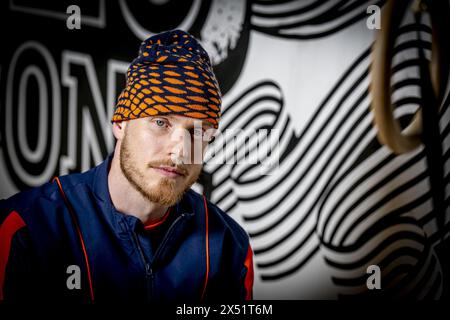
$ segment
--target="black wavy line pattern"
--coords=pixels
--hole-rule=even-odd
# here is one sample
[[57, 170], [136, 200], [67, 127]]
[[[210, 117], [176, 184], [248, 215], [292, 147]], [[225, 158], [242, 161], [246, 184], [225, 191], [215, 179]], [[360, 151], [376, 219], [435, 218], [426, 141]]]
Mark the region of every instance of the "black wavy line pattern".
[[[332, 273], [332, 281], [337, 286], [340, 297], [370, 296], [382, 295], [377, 291], [366, 290], [367, 265], [376, 264], [382, 269], [383, 297], [405, 297], [436, 298], [442, 294], [443, 276], [440, 258], [434, 250], [442, 237], [448, 237], [450, 228], [449, 205], [449, 190], [446, 194], [447, 217], [442, 231], [434, 227], [437, 215], [432, 206], [425, 152], [423, 148], [402, 156], [396, 156], [378, 143], [370, 109], [369, 83], [370, 47], [354, 61], [340, 78], [298, 135], [294, 131], [291, 119], [284, 109], [284, 101], [280, 86], [269, 80], [260, 82], [246, 90], [226, 107], [222, 119], [224, 128], [243, 128], [250, 131], [257, 128], [280, 129], [279, 166], [271, 176], [258, 174], [259, 165], [226, 164], [210, 164], [208, 158], [204, 169], [213, 176], [212, 200], [231, 215], [235, 210], [243, 213], [243, 220], [252, 240], [257, 268], [263, 281], [281, 280], [298, 272], [320, 251]], [[430, 42], [414, 39], [416, 31], [429, 35], [431, 30], [425, 25], [406, 25], [399, 30], [399, 35], [407, 38], [396, 45], [393, 72], [392, 86], [396, 116], [403, 123], [408, 123], [420, 103], [420, 96], [414, 93], [420, 82], [417, 74], [410, 76], [419, 63], [414, 48], [421, 47], [429, 52]], [[450, 146], [444, 144], [450, 139], [448, 96], [441, 110], [441, 130], [446, 168], [450, 167]], [[448, 168], [444, 180], [450, 190], [450, 175]], [[219, 146], [225, 143], [225, 139], [216, 142]], [[249, 140], [256, 139], [251, 134]]]
[[[395, 170], [385, 170], [390, 173], [370, 188], [364, 188], [364, 192], [357, 192], [358, 188], [372, 179], [380, 169], [373, 170], [353, 183], [347, 190], [342, 185], [346, 175], [350, 175], [351, 170], [336, 179], [336, 183], [330, 185], [319, 210], [318, 231], [322, 237], [322, 242], [333, 258], [326, 257], [326, 261], [338, 271], [339, 276], [333, 277], [332, 281], [342, 289], [341, 297], [373, 295], [377, 295], [367, 290], [366, 283], [367, 275], [363, 267], [372, 264], [377, 264], [384, 270], [383, 277], [384, 290], [383, 297], [392, 297], [437, 298], [441, 296], [443, 288], [443, 267], [441, 263], [442, 257], [438, 257], [434, 248], [440, 241], [448, 236], [450, 228], [448, 213], [448, 193], [447, 197], [447, 213], [435, 211], [431, 205], [432, 195], [429, 191], [429, 171], [427, 167], [425, 151], [421, 150], [412, 154]], [[444, 145], [448, 136], [449, 115], [444, 112], [448, 109], [449, 100], [448, 95], [441, 111], [441, 138]], [[397, 47], [397, 53], [416, 47], [430, 49], [430, 44], [416, 41], [407, 41]], [[402, 80], [393, 85], [394, 91], [407, 87], [418, 86], [420, 79], [409, 79], [408, 81]], [[418, 60], [412, 58], [393, 67], [394, 73], [404, 69], [418, 64]], [[414, 97], [403, 97], [394, 104], [397, 109], [407, 104], [420, 102]], [[411, 176], [400, 183], [394, 183], [390, 192], [381, 194], [381, 190], [385, 190], [391, 184], [402, 174], [409, 172]], [[408, 192], [423, 184], [422, 195], [407, 200]], [[443, 230], [436, 229], [437, 217], [447, 214]], [[400, 157], [389, 156], [381, 166], [385, 167]], [[364, 249], [367, 255], [359, 261], [355, 261], [355, 256]], [[399, 230], [391, 236], [386, 235], [387, 228], [396, 228]], [[411, 25], [400, 30], [404, 33], [413, 31]], [[350, 197], [353, 201], [348, 203], [345, 210], [340, 209]], [[401, 220], [409, 216], [414, 218], [406, 224]], [[368, 201], [371, 195], [380, 194], [376, 200]], [[328, 205], [326, 217], [321, 216], [325, 205]], [[340, 195], [334, 200], [327, 199], [329, 195]], [[431, 32], [428, 28], [421, 26], [420, 31]], [[404, 203], [404, 205], [395, 208], [395, 203]], [[444, 154], [444, 160], [448, 162], [448, 154]], [[417, 230], [413, 232], [407, 230], [413, 227]], [[360, 229], [359, 235], [355, 230]], [[348, 239], [353, 234], [352, 240]]]
[[367, 11], [368, 6], [373, 5], [382, 6], [386, 0], [327, 0], [323, 1], [319, 0], [309, 1], [300, 0], [282, 1], [271, 0], [273, 1], [254, 1], [251, 6], [252, 12], [251, 25], [254, 30], [278, 37], [292, 39], [300, 39], [304, 40], [324, 37], [337, 32], [367, 17], [368, 17]]

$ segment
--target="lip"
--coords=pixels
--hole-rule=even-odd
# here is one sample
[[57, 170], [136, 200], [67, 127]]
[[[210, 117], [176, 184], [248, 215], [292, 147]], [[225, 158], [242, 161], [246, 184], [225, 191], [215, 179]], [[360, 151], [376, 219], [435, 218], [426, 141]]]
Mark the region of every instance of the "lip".
[[183, 176], [183, 174], [179, 171], [176, 169], [172, 167], [152, 167], [152, 168], [161, 174], [168, 177], [175, 178]]

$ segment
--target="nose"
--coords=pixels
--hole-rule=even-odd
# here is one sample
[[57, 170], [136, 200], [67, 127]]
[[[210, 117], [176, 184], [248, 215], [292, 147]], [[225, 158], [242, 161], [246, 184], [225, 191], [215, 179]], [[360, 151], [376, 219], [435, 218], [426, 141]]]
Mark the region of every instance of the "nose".
[[191, 143], [189, 133], [188, 131], [181, 128], [175, 128], [171, 134], [170, 141], [170, 146], [169, 151], [171, 160], [176, 164], [188, 164], [190, 160], [190, 155]]

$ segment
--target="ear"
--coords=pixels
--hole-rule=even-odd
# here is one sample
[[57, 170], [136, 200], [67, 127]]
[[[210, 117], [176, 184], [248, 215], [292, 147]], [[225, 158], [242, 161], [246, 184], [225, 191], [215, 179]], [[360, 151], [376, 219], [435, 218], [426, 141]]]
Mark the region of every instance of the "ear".
[[112, 126], [113, 133], [116, 139], [118, 140], [122, 140], [125, 134], [125, 130], [127, 123], [127, 121], [116, 121], [118, 122], [113, 122], [113, 128]]

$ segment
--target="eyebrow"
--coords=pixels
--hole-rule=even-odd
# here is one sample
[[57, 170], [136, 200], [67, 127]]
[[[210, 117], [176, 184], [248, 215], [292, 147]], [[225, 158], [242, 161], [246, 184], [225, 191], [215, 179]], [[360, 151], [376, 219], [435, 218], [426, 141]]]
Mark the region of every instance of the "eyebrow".
[[[207, 122], [202, 121], [202, 123], [201, 128], [206, 130], [209, 129], [213, 129], [213, 126], [211, 125]], [[197, 128], [193, 125], [189, 125], [187, 128], [188, 129], [192, 129]]]
[[[205, 130], [207, 130], [211, 128], [213, 127], [202, 125], [202, 127], [198, 127]], [[198, 128], [194, 126], [189, 126], [185, 128], [190, 131], [191, 130]]]
[[[169, 115], [154, 115], [146, 117], [150, 120], [156, 118], [163, 118], [172, 122], [177, 118], [172, 117]], [[209, 129], [214, 129], [214, 126], [208, 122], [204, 121], [202, 121], [202, 129], [208, 130]], [[190, 130], [195, 128], [195, 126], [194, 125], [186, 127], [186, 129]]]

